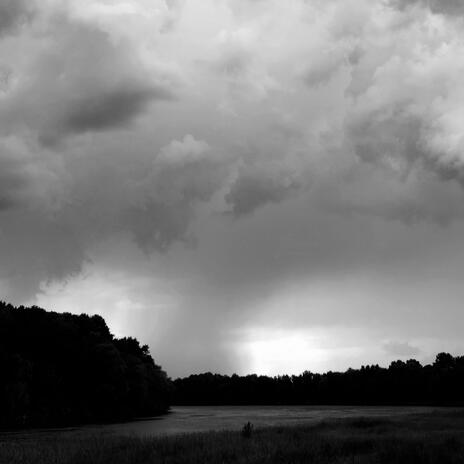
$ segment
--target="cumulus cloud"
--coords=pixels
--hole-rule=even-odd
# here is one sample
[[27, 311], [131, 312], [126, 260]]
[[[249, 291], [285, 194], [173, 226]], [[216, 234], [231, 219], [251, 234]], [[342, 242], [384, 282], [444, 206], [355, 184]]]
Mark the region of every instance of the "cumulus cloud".
[[304, 79], [306, 83], [310, 86], [316, 86], [320, 84], [326, 84], [332, 76], [340, 67], [342, 62], [339, 57], [328, 54], [327, 56], [321, 56], [319, 62], [313, 62], [310, 67], [305, 74]]
[[[392, 177], [401, 180], [403, 192], [409, 191], [406, 197], [387, 208], [377, 207], [377, 214], [385, 213], [385, 217], [404, 218], [407, 222], [412, 217], [451, 219], [461, 217], [461, 212], [454, 202], [443, 201], [451, 187], [432, 182], [429, 176], [420, 174], [427, 169], [439, 180], [462, 184], [462, 137], [460, 111], [463, 96], [456, 78], [461, 72], [461, 63], [453, 57], [460, 55], [462, 46], [454, 37], [455, 26], [427, 19], [425, 33], [419, 34], [418, 22], [403, 23], [398, 30], [398, 20], [394, 14], [383, 25], [375, 27], [377, 35], [387, 37], [394, 27], [397, 31], [397, 38], [391, 38], [379, 49], [368, 42], [366, 37], [374, 31], [364, 32], [363, 53], [353, 66], [347, 94], [354, 97], [347, 107], [345, 130], [345, 142], [349, 143], [357, 157], [364, 163], [373, 163], [389, 172]], [[401, 42], [405, 40], [417, 46], [402, 47]], [[395, 194], [385, 194], [386, 204]], [[432, 202], [421, 202], [419, 198], [430, 198]], [[428, 204], [434, 204], [433, 214]]]
[[18, 27], [31, 19], [34, 11], [33, 2], [26, 0], [1, 0], [0, 5], [0, 37], [16, 31]]
[[230, 205], [232, 214], [237, 217], [251, 213], [260, 207], [267, 204], [278, 203], [295, 194], [300, 187], [300, 185], [296, 175], [292, 173], [270, 167], [263, 168], [259, 166], [243, 166], [239, 171], [237, 178], [230, 187], [230, 191], [225, 196], [226, 202]]
[[166, 0], [166, 5], [168, 9], [168, 15], [164, 20], [160, 30], [164, 33], [168, 33], [168, 32], [173, 30], [181, 17], [183, 8], [186, 0]]
[[0, 118], [4, 120], [9, 131], [15, 131], [25, 125], [33, 132], [37, 133], [41, 141], [47, 144], [53, 144], [70, 135], [118, 128], [127, 126], [155, 100], [164, 100], [173, 97], [168, 82], [162, 82], [163, 77], [149, 72], [133, 52], [128, 42], [115, 43], [108, 34], [94, 25], [70, 21], [65, 18], [53, 21], [50, 27], [50, 34], [46, 49], [24, 69], [17, 71], [16, 85], [12, 86], [5, 94]]
[[[63, 128], [65, 132], [76, 133], [102, 130], [113, 127], [123, 126], [134, 118], [156, 94], [152, 90], [143, 88], [131, 88], [131, 85], [121, 85], [120, 87], [108, 92], [101, 92], [94, 96], [89, 96], [78, 101], [70, 114], [66, 115], [63, 124]], [[162, 96], [161, 92], [158, 96]]]
[[458, 16], [464, 14], [464, 6], [461, 1], [457, 0], [393, 0], [391, 3], [396, 7], [401, 9], [405, 9], [409, 7], [418, 5], [427, 8], [432, 12], [438, 14], [442, 14], [452, 16]]
[[[71, 136], [87, 133], [101, 134], [131, 128], [135, 119], [149, 109], [150, 102], [169, 99], [173, 97], [171, 74], [143, 61], [132, 41], [111, 34], [92, 18], [78, 18], [69, 11], [67, 2], [46, 2], [40, 5], [38, 19], [17, 31], [16, 35], [0, 41], [1, 56], [0, 69], [0, 122], [0, 201], [2, 249], [2, 260], [5, 264], [0, 271], [2, 283], [13, 300], [24, 301], [36, 292], [40, 284], [54, 278], [61, 279], [80, 270], [88, 249], [101, 237], [108, 238], [124, 229], [120, 219], [125, 207], [135, 197], [128, 195], [125, 203], [116, 204], [130, 189], [131, 179], [128, 175], [108, 197], [95, 185], [104, 185], [107, 177], [98, 166], [103, 164], [93, 144], [73, 145]], [[1, 21], [26, 18], [21, 12], [29, 10], [22, 1], [0, 3]], [[86, 164], [93, 154], [95, 163]], [[96, 175], [90, 175], [94, 168]]]
[[[432, 114], [422, 113], [416, 113], [413, 108], [416, 102], [401, 104], [399, 108], [387, 106], [377, 111], [368, 112], [358, 119], [354, 118], [349, 124], [349, 132], [352, 138], [355, 150], [360, 159], [365, 162], [374, 162], [391, 171], [392, 174], [402, 178], [406, 181], [412, 170], [426, 168], [437, 174], [443, 180], [463, 182], [463, 175], [460, 146], [462, 144], [460, 134], [453, 139], [448, 127], [440, 122], [434, 121]], [[456, 124], [458, 120], [453, 118], [452, 126]]]
[[18, 200], [18, 193], [20, 192], [27, 182], [21, 166], [14, 157], [6, 156], [3, 153], [0, 158], [0, 209], [5, 209], [14, 206]]
[[[319, 201], [333, 212], [346, 210], [412, 222], [409, 218], [432, 218], [443, 224], [454, 215], [460, 217], [455, 190], [419, 173], [428, 169], [440, 179], [461, 181], [462, 132], [458, 81], [462, 68], [455, 56], [463, 51], [459, 41], [453, 39], [453, 31], [440, 22], [427, 22], [425, 33], [414, 16], [402, 22], [405, 13], [382, 2], [341, 3], [297, 2], [289, 9], [276, 2], [228, 2], [229, 9], [214, 8], [217, 20], [195, 31], [195, 40], [187, 43], [200, 12], [192, 2], [160, 2], [149, 15], [148, 3], [106, 5], [90, 1], [84, 9], [75, 2], [55, 2], [61, 6], [47, 15], [40, 31], [24, 32], [20, 45], [30, 50], [31, 59], [24, 62], [10, 56], [2, 65], [4, 87], [0, 112], [3, 133], [25, 138], [37, 136], [43, 145], [61, 151], [64, 191], [63, 207], [56, 216], [65, 223], [79, 224], [81, 235], [104, 238], [122, 230], [131, 232], [143, 250], [164, 250], [178, 240], [188, 241], [198, 205], [219, 197], [214, 210], [228, 211], [237, 217], [248, 217], [263, 205], [280, 205], [313, 183], [341, 187], [331, 197], [323, 187], [313, 191], [315, 196], [327, 196], [329, 201]], [[6, 180], [2, 199], [4, 207], [15, 204], [27, 182], [16, 159], [3, 159]], [[184, 15], [178, 26], [185, 31], [159, 27], [150, 43], [138, 36], [131, 22], [140, 15], [160, 24], [173, 13], [177, 17]], [[49, 172], [47, 148], [30, 145], [43, 172]], [[184, 89], [176, 88], [169, 70], [183, 76]], [[151, 102], [171, 99], [159, 112], [150, 108]], [[357, 191], [347, 179], [346, 171], [355, 172]], [[73, 142], [73, 136], [89, 133], [97, 137]], [[127, 35], [121, 34], [121, 20], [130, 18]], [[381, 180], [374, 196], [370, 176]], [[180, 48], [186, 46], [179, 62], [172, 51]], [[404, 186], [395, 197], [389, 190], [393, 185]], [[131, 144], [120, 143], [132, 132]], [[362, 168], [363, 163], [376, 167], [371, 170]], [[66, 140], [69, 150], [58, 144]], [[287, 34], [290, 23], [294, 35]], [[143, 133], [143, 144], [136, 141]]]
[[187, 231], [192, 215], [192, 211], [189, 206], [185, 201], [180, 201], [175, 205], [176, 209], [173, 209], [173, 205], [154, 200], [147, 200], [143, 205], [131, 208], [127, 212], [124, 219], [128, 229], [133, 233], [136, 243], [144, 250], [148, 252], [155, 250], [165, 251], [174, 241], [184, 241], [188, 240]]
[[167, 145], [162, 148], [154, 160], [149, 173], [140, 183], [137, 204], [129, 208], [125, 214], [125, 224], [134, 234], [136, 242], [145, 250], [159, 249], [164, 250], [172, 243], [179, 240], [184, 241], [189, 240], [188, 228], [198, 202], [207, 202], [220, 187], [226, 174], [222, 161], [206, 141], [196, 139], [188, 133], [182, 140], [173, 140]]
[[[323, 208], [341, 215], [349, 215], [356, 214], [382, 218], [393, 221], [399, 221], [410, 226], [421, 223], [435, 223], [447, 227], [451, 222], [464, 218], [464, 206], [462, 202], [462, 189], [458, 183], [452, 182], [445, 182], [433, 172], [424, 167], [411, 169], [406, 177], [393, 170], [391, 166], [379, 170], [376, 166], [371, 166], [364, 164], [348, 174], [343, 181], [324, 187], [324, 192], [319, 194], [319, 201], [323, 204]], [[367, 189], [370, 193], [367, 197], [365, 193]]]
[[[463, 205], [463, 128], [462, 55], [464, 51], [458, 1], [298, 0], [286, 4], [278, 0], [146, 0], [109, 2], [101, 0], [51, 0], [37, 4], [37, 15], [28, 23], [24, 1], [0, 2], [0, 178], [1, 251], [0, 286], [23, 302], [50, 281], [79, 273], [89, 256], [95, 261], [79, 279], [88, 280], [89, 296], [93, 291], [91, 269], [99, 269], [98, 287], [118, 258], [120, 277], [131, 302], [120, 307], [137, 306], [136, 278], [145, 282], [144, 308], [157, 298], [151, 281], [174, 282], [175, 293], [182, 296], [171, 336], [188, 314], [197, 331], [186, 339], [196, 360], [228, 334], [223, 321], [238, 329], [251, 305], [269, 308], [289, 279], [308, 289], [315, 279], [335, 297], [342, 276], [351, 275], [366, 292], [370, 287], [360, 275], [382, 272], [396, 275], [410, 265], [407, 272], [420, 278], [439, 254], [443, 267], [460, 246]], [[367, 319], [385, 325], [387, 311], [356, 309], [357, 295], [345, 288], [353, 303], [348, 314], [345, 301], [303, 300], [286, 306], [305, 308], [291, 320], [331, 325], [341, 320], [364, 325]], [[206, 335], [203, 325], [215, 333], [208, 348], [195, 347], [196, 333]], [[463, 273], [458, 262], [450, 279]], [[378, 294], [390, 296], [396, 292], [385, 288]], [[372, 295], [366, 308], [381, 298]], [[406, 291], [396, 282], [399, 296]]]
[[47, 209], [54, 210], [57, 199], [62, 192], [59, 177], [62, 173], [60, 163], [51, 157], [36, 157], [30, 152], [30, 148], [21, 141], [15, 138], [6, 138], [0, 142], [0, 209]]
[[70, 229], [60, 221], [55, 220], [40, 210], [26, 212], [20, 209], [9, 208], [5, 211], [1, 211], [0, 246], [0, 252], [3, 264], [0, 269], [0, 279], [4, 282], [6, 295], [13, 302], [24, 302], [34, 297], [41, 284], [56, 279], [65, 279], [80, 272], [82, 263], [86, 260], [86, 253], [75, 231]]
[[213, 72], [217, 73], [224, 82], [225, 100], [231, 105], [242, 100], [261, 101], [266, 99], [269, 93], [278, 89], [279, 85], [259, 55], [258, 46], [255, 42], [257, 38], [254, 29], [244, 27], [230, 30], [222, 30], [216, 37], [217, 48], [210, 60], [210, 66]]
[[184, 166], [191, 164], [201, 163], [203, 161], [215, 159], [211, 155], [211, 147], [204, 140], [196, 140], [192, 135], [188, 134], [181, 140], [173, 140], [166, 146], [162, 148], [154, 163], [156, 167], [166, 168]]

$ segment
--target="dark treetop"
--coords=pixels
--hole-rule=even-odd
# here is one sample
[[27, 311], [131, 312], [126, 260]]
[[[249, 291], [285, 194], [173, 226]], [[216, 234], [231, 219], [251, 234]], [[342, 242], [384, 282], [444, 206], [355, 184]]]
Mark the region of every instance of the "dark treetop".
[[110, 332], [103, 318], [98, 316], [63, 314], [48, 312], [37, 307], [16, 307], [0, 302], [0, 427], [60, 425], [89, 422], [122, 420], [140, 416], [149, 416], [167, 411], [170, 391], [170, 382], [163, 370], [155, 364], [146, 345], [141, 346], [135, 338], [115, 338]]
[[423, 366], [417, 361], [412, 359], [406, 362], [394, 360], [388, 368], [383, 368], [376, 365], [364, 366], [360, 369], [349, 369], [345, 372], [331, 372], [320, 374], [307, 371], [297, 376], [286, 375], [274, 377], [252, 375], [242, 376], [234, 375], [230, 376], [208, 373], [194, 375], [174, 380], [175, 392], [173, 404], [185, 405], [298, 404], [352, 404], [359, 405], [368, 404], [403, 405], [407, 404], [440, 405], [464, 405], [464, 356], [454, 357], [446, 353], [440, 353], [433, 364]]
[[254, 375], [230, 376], [208, 373], [195, 375], [170, 381], [163, 370], [154, 363], [146, 345], [141, 346], [135, 338], [116, 339], [110, 332], [104, 320], [99, 316], [60, 314], [37, 308], [16, 307], [0, 302], [0, 427], [64, 425], [89, 422], [122, 420], [158, 414], [168, 410], [170, 402], [187, 405], [242, 404], [410, 404], [464, 405], [464, 357], [440, 353], [433, 364], [422, 366], [417, 360], [395, 361], [387, 369], [375, 365], [339, 372], [316, 374], [307, 371], [300, 375], [271, 377]]

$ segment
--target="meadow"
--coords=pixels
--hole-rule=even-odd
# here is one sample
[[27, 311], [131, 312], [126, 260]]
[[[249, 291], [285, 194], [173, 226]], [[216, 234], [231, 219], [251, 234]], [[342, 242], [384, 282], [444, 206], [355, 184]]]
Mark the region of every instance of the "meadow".
[[368, 463], [391, 464], [404, 463], [451, 464], [464, 462], [464, 411], [451, 410], [391, 418], [360, 418], [323, 421], [317, 424], [266, 428], [245, 427], [241, 430], [212, 432], [156, 437], [117, 436], [109, 434], [91, 435], [74, 435], [70, 433], [46, 434], [40, 437], [23, 434], [5, 434], [0, 436], [0, 464], [163, 464], [254, 463], [276, 463], [361, 464]]

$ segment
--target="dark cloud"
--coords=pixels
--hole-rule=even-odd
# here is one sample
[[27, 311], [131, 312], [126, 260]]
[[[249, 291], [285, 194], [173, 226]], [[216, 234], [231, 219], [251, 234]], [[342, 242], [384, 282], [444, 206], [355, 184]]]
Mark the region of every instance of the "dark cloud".
[[188, 201], [182, 201], [172, 205], [153, 200], [149, 200], [143, 206], [131, 208], [123, 217], [125, 225], [133, 234], [136, 242], [141, 249], [147, 252], [151, 252], [154, 250], [165, 251], [174, 241], [186, 241], [188, 238], [186, 234], [189, 226], [192, 214], [192, 210]]
[[50, 26], [51, 42], [44, 53], [33, 63], [31, 68], [23, 71], [28, 74], [27, 79], [20, 79], [21, 85], [6, 94], [3, 113], [8, 115], [6, 125], [11, 130], [26, 126], [39, 135], [39, 139], [46, 144], [53, 144], [70, 135], [94, 131], [100, 131], [127, 126], [155, 100], [165, 100], [173, 97], [169, 84], [161, 81], [165, 78], [148, 71], [137, 57], [129, 44], [123, 41], [116, 42], [105, 32], [92, 25], [70, 21], [64, 18], [59, 24], [54, 23]]
[[85, 253], [75, 231], [70, 229], [66, 225], [39, 211], [30, 211], [25, 215], [23, 210], [11, 209], [0, 213], [1, 226], [0, 255], [3, 262], [9, 265], [0, 267], [0, 277], [7, 285], [9, 299], [14, 302], [23, 302], [34, 297], [41, 284], [54, 279], [61, 280], [79, 272], [85, 259]]
[[430, 9], [435, 13], [439, 13], [453, 16], [454, 15], [464, 15], [464, 3], [460, 0], [429, 0]]
[[[325, 196], [324, 202], [342, 214], [353, 212], [381, 217], [391, 220], [399, 220], [409, 225], [421, 222], [432, 222], [443, 226], [464, 217], [462, 202], [464, 179], [464, 171], [460, 162], [456, 157], [447, 155], [446, 148], [432, 147], [428, 142], [431, 132], [426, 115], [413, 115], [406, 104], [397, 108], [393, 106], [364, 114], [361, 118], [352, 118], [348, 124], [348, 133], [353, 144], [355, 153], [364, 164], [376, 166], [373, 169], [358, 167], [356, 175], [354, 169], [343, 184], [336, 187], [335, 191], [340, 189], [337, 199], [332, 198], [333, 192]], [[373, 192], [369, 195], [365, 195], [362, 189]]]
[[313, 87], [323, 85], [329, 83], [331, 79], [345, 67], [350, 67], [352, 70], [357, 68], [364, 56], [364, 51], [362, 47], [358, 45], [354, 45], [348, 46], [342, 42], [338, 49], [328, 51], [320, 52], [311, 57], [311, 62], [307, 69], [303, 74], [303, 80], [308, 87]]
[[397, 8], [403, 10], [409, 7], [414, 5], [418, 5], [430, 9], [433, 13], [446, 15], [451, 16], [459, 16], [464, 14], [464, 3], [460, 0], [392, 0], [392, 4]]
[[[378, 181], [378, 189], [358, 176], [354, 182], [365, 187], [364, 194], [360, 189], [355, 193], [356, 199], [351, 202], [346, 190], [338, 210], [353, 211], [401, 221], [407, 224], [428, 221], [444, 225], [463, 216], [461, 203], [464, 174], [462, 159], [462, 149], [460, 103], [461, 96], [454, 75], [457, 70], [455, 56], [460, 48], [456, 43], [444, 53], [437, 53], [441, 43], [432, 35], [423, 40], [423, 49], [403, 47], [401, 41], [411, 37], [407, 22], [400, 34], [405, 37], [394, 43], [396, 55], [392, 55], [392, 50], [382, 50], [375, 54], [368, 46], [359, 62], [354, 63], [347, 94], [354, 97], [345, 120], [346, 142], [361, 162], [376, 167], [372, 172], [364, 172], [364, 179], [374, 176]], [[446, 21], [447, 27], [457, 27], [455, 22]], [[380, 177], [376, 170], [379, 166], [383, 173]], [[403, 7], [414, 2], [402, 2]]]
[[219, 72], [223, 73], [231, 77], [239, 77], [244, 74], [247, 70], [251, 62], [251, 58], [249, 54], [242, 50], [232, 50], [223, 54], [219, 60], [215, 64], [215, 66]]
[[139, 204], [128, 209], [123, 218], [124, 227], [133, 232], [137, 244], [146, 251], [156, 250], [164, 250], [175, 241], [190, 241], [189, 228], [197, 203], [208, 201], [211, 197], [221, 186], [227, 174], [226, 163], [218, 158], [212, 149], [205, 141], [195, 139], [192, 135], [187, 135], [181, 140], [174, 140], [161, 149], [154, 162], [151, 170], [142, 182], [139, 194], [142, 199]]
[[63, 199], [57, 200], [57, 196], [62, 193], [58, 179], [59, 171], [52, 161], [45, 156], [41, 157], [32, 152], [32, 148], [13, 138], [4, 141], [0, 146], [0, 256], [3, 264], [0, 268], [0, 281], [6, 284], [8, 296], [12, 301], [22, 303], [27, 299], [33, 297], [42, 283], [52, 279], [63, 279], [72, 274], [79, 272], [82, 263], [85, 258], [83, 249], [73, 230], [66, 223], [55, 208]]
[[5, 92], [9, 89], [10, 82], [12, 75], [12, 71], [9, 67], [2, 64], [0, 64], [0, 92]]
[[71, 102], [70, 113], [64, 116], [63, 127], [71, 133], [79, 133], [87, 131], [94, 131], [103, 130], [114, 127], [120, 127], [125, 125], [141, 112], [153, 98], [169, 98], [170, 94], [162, 89], [158, 91], [154, 89], [139, 87], [128, 84], [126, 89], [124, 85], [119, 88], [93, 96], [85, 96], [74, 104]]
[[399, 175], [406, 175], [416, 161], [426, 157], [421, 141], [421, 135], [422, 121], [408, 113], [407, 107], [392, 105], [366, 113], [359, 117], [347, 121], [349, 135], [354, 144], [356, 153], [362, 161], [379, 163]]
[[35, 157], [28, 152], [28, 148], [14, 139], [4, 141], [0, 141], [0, 210], [4, 209], [27, 208], [33, 204], [37, 205], [42, 202], [47, 203], [47, 196], [53, 188], [53, 183], [55, 175], [52, 168], [46, 165], [47, 163], [43, 160]]
[[0, 210], [10, 208], [16, 206], [18, 203], [18, 195], [25, 186], [26, 186], [27, 182], [25, 174], [21, 171], [21, 165], [14, 159], [3, 157], [0, 153]]
[[327, 83], [341, 67], [344, 63], [343, 57], [337, 55], [332, 53], [326, 53], [319, 56], [313, 61], [304, 75], [304, 82], [311, 87], [321, 85]]
[[[433, 138], [436, 129], [432, 128], [427, 114], [415, 114], [412, 109], [413, 103], [407, 101], [398, 105], [386, 105], [382, 108], [364, 114], [359, 118], [354, 117], [348, 123], [348, 131], [356, 153], [363, 162], [374, 163], [381, 166], [389, 171], [395, 176], [406, 182], [413, 171], [424, 169], [428, 170], [444, 181], [455, 181], [464, 187], [464, 170], [458, 154], [449, 154], [447, 144], [435, 145], [429, 141]], [[440, 209], [446, 218], [450, 212], [449, 203], [437, 205], [436, 213], [440, 216]], [[406, 211], [410, 208], [411, 204], [406, 198], [398, 206]], [[429, 196], [423, 189], [420, 197], [425, 198]], [[444, 136], [439, 132], [439, 138]]]
[[[11, 150], [0, 154], [0, 290], [13, 301], [32, 299], [37, 291], [50, 296], [48, 308], [69, 292], [58, 309], [95, 312], [103, 311], [129, 335], [147, 334], [147, 342], [158, 343], [155, 350], [173, 361], [169, 371], [184, 374], [198, 369], [239, 369], [233, 346], [243, 327], [279, 325], [284, 331], [338, 325], [382, 329], [372, 344], [378, 351], [407, 352], [410, 346], [387, 344], [383, 351], [380, 340], [414, 340], [428, 337], [438, 324], [442, 334], [456, 327], [462, 300], [462, 247], [464, 207], [461, 187], [462, 119], [461, 67], [462, 42], [451, 12], [459, 12], [458, 3], [440, 2], [443, 18], [423, 27], [425, 9], [412, 7], [408, 15], [385, 7], [385, 2], [365, 0], [297, 1], [290, 7], [278, 1], [236, 0], [224, 2], [171, 0], [170, 1], [42, 1], [40, 19], [33, 27], [19, 27], [23, 18], [0, 30], [20, 33], [0, 42], [0, 136]], [[432, 316], [445, 295], [452, 308], [447, 322]], [[397, 8], [417, 3], [438, 13], [439, 3], [402, 1]], [[174, 336], [183, 340], [178, 350], [171, 348]], [[17, 8], [24, 1], [1, 3]], [[447, 290], [444, 280], [457, 283]], [[138, 328], [131, 333], [128, 319]]]
[[232, 215], [239, 216], [250, 214], [260, 207], [267, 204], [278, 203], [293, 195], [300, 189], [300, 185], [295, 176], [289, 173], [269, 170], [268, 167], [261, 169], [258, 167], [247, 167], [240, 170], [238, 177], [232, 185], [229, 192], [225, 196], [225, 200], [231, 207]]
[[15, 32], [17, 28], [32, 18], [34, 9], [33, 8], [33, 2], [28, 0], [0, 0], [0, 37], [7, 34]]

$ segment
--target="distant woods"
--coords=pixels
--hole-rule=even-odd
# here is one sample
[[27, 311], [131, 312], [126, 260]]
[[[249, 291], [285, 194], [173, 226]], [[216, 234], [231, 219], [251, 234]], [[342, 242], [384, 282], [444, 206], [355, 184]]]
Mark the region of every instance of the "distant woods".
[[135, 338], [115, 338], [110, 332], [103, 318], [99, 316], [60, 314], [37, 308], [16, 307], [0, 302], [0, 427], [49, 426], [124, 420], [167, 412], [170, 403], [180, 405], [314, 404], [393, 405], [409, 404], [438, 405], [464, 405], [464, 356], [455, 357], [446, 353], [440, 353], [433, 364], [423, 366], [415, 360], [393, 362], [387, 369], [374, 365], [345, 371], [318, 374], [307, 371], [300, 375], [271, 377], [252, 375], [245, 376], [204, 373], [171, 381], [161, 367], [155, 364], [146, 345], [141, 346]]
[[141, 346], [135, 338], [115, 338], [110, 332], [103, 318], [99, 316], [60, 314], [37, 308], [16, 307], [0, 302], [0, 427], [65, 425], [79, 423], [122, 420], [136, 417], [153, 415], [167, 411], [169, 402], [170, 384], [165, 373], [153, 360], [146, 345]]
[[433, 364], [422, 366], [417, 360], [395, 361], [386, 369], [376, 365], [364, 366], [360, 369], [349, 369], [345, 372], [331, 372], [319, 374], [306, 371], [300, 375], [271, 377], [253, 375], [241, 376], [235, 375], [229, 376], [209, 373], [194, 375], [174, 381], [175, 390], [174, 404], [183, 405], [212, 405], [281, 404], [340, 405], [344, 404], [361, 405], [464, 405], [464, 356], [454, 357], [447, 353], [440, 353]]

